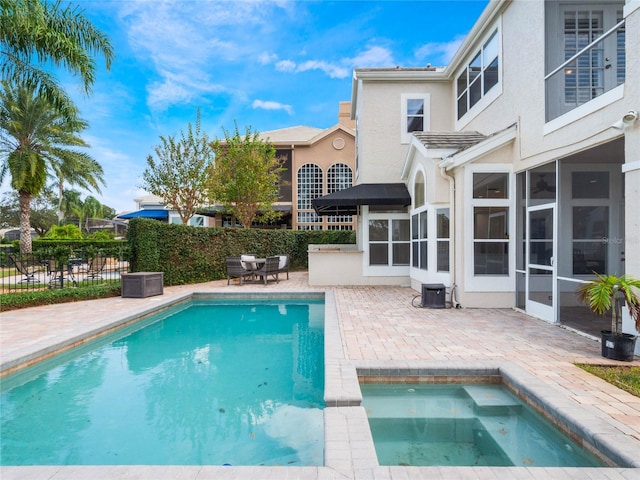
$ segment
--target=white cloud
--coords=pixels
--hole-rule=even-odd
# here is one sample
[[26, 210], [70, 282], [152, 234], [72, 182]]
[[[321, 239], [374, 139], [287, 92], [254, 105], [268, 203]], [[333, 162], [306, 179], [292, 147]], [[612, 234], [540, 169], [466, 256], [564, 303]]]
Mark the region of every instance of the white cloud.
[[[268, 20], [274, 16], [273, 11], [289, 8], [288, 4], [255, 1], [241, 2], [195, 2], [158, 0], [153, 2], [143, 1], [119, 2], [120, 18], [126, 28], [128, 41], [134, 54], [140, 59], [146, 62], [157, 75], [150, 75], [151, 82], [147, 87], [148, 96], [147, 103], [153, 111], [161, 111], [175, 104], [196, 100], [210, 93], [231, 89], [212, 85], [219, 76], [225, 63], [243, 61], [248, 57], [256, 57], [255, 48], [265, 49], [264, 40], [261, 45], [254, 45], [250, 40], [252, 35], [263, 39], [262, 30], [272, 28]], [[275, 57], [263, 53], [259, 61], [275, 61]]]
[[296, 70], [296, 63], [290, 60], [281, 60], [283, 61], [278, 61], [276, 64], [276, 70], [284, 72], [295, 72]]
[[306, 61], [298, 65], [296, 70], [302, 72], [313, 70], [319, 70], [326, 74], [331, 78], [344, 78], [348, 77], [351, 73], [349, 69], [344, 67], [329, 63], [324, 61], [310, 60], [311, 61]]
[[356, 57], [349, 59], [348, 63], [354, 68], [373, 67], [371, 68], [380, 67], [387, 67], [394, 66], [393, 58], [390, 50], [386, 48], [377, 46], [373, 46], [360, 53]]
[[442, 66], [447, 65], [460, 46], [465, 37], [464, 35], [459, 35], [449, 42], [432, 42], [424, 44], [424, 45], [415, 51], [416, 58], [421, 61], [429, 61], [430, 64]]
[[286, 111], [290, 115], [294, 112], [291, 105], [284, 104], [277, 102], [272, 101], [254, 100], [251, 106], [255, 109], [274, 110], [282, 110]]
[[331, 62], [323, 60], [308, 60], [298, 63], [291, 60], [281, 60], [276, 62], [275, 67], [277, 71], [297, 73], [311, 71], [320, 71], [332, 78], [342, 79], [350, 76], [351, 72], [354, 68], [392, 66], [394, 65], [393, 58], [390, 50], [386, 48], [377, 46], [373, 46], [361, 52], [353, 58], [343, 58], [335, 62]]
[[268, 65], [273, 63], [277, 61], [279, 55], [275, 54], [271, 54], [267, 52], [262, 52], [258, 57], [258, 61], [263, 65]]

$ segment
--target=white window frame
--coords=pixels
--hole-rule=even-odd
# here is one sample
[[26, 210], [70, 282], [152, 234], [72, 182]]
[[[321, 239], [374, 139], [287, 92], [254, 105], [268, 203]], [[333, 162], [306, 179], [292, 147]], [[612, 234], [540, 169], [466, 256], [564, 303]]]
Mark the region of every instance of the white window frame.
[[[515, 240], [516, 208], [515, 201], [516, 197], [515, 192], [516, 182], [511, 165], [503, 164], [476, 164], [466, 168], [464, 178], [465, 209], [464, 216], [464, 253], [465, 263], [464, 270], [466, 291], [473, 292], [483, 292], [487, 291], [506, 292], [515, 291]], [[508, 207], [508, 259], [509, 263], [508, 274], [499, 276], [485, 275], [476, 276], [474, 270], [474, 211], [475, 207]], [[508, 173], [509, 198], [503, 199], [473, 199], [473, 173]]]
[[[407, 213], [368, 213], [368, 206], [363, 206], [361, 214], [362, 222], [358, 227], [362, 233], [363, 245], [363, 276], [409, 276], [411, 257], [409, 261], [409, 265], [369, 265], [369, 220], [387, 220], [390, 222], [393, 220], [405, 220], [411, 223], [411, 216]], [[390, 227], [389, 232], [389, 259], [392, 260], [392, 230]], [[411, 243], [409, 238], [409, 249], [411, 249]]]
[[[453, 107], [453, 118], [457, 120], [455, 121], [456, 130], [460, 130], [501, 95], [503, 90], [503, 58], [501, 18], [478, 43], [478, 48], [474, 49], [472, 54], [467, 57], [462, 67], [458, 70], [454, 76], [455, 99]], [[482, 96], [479, 101], [468, 109], [465, 114], [458, 118], [458, 99], [460, 95], [458, 91], [457, 80], [462, 73], [466, 71], [468, 67], [475, 57], [480, 54], [482, 59], [483, 49], [487, 41], [492, 37], [495, 32], [498, 44], [498, 82], [486, 93], [482, 92]], [[467, 93], [469, 88], [467, 84]]]
[[[296, 221], [299, 230], [304, 229], [321, 229], [322, 220], [313, 209], [310, 200], [321, 197], [324, 193], [326, 188], [325, 183], [325, 173], [321, 167], [317, 164], [312, 162], [307, 162], [299, 167], [296, 173]], [[301, 194], [306, 192], [310, 193], [308, 197], [302, 198]], [[319, 179], [313, 177], [318, 171], [319, 173]], [[312, 168], [313, 172], [307, 171], [302, 169], [311, 169]], [[304, 225], [307, 228], [299, 228]], [[321, 228], [314, 228], [319, 225]]]
[[408, 124], [408, 100], [423, 100], [423, 128], [422, 132], [430, 131], [430, 94], [426, 93], [406, 93], [401, 95], [401, 130], [400, 132], [401, 144], [409, 144], [414, 132], [407, 132]]

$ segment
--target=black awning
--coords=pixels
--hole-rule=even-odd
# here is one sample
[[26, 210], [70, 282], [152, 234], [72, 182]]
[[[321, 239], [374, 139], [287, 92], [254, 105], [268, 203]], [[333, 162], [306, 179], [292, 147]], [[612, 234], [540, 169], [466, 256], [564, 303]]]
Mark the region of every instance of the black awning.
[[321, 197], [311, 200], [312, 205], [318, 215], [350, 215], [357, 214], [359, 205], [370, 205], [396, 207], [404, 207], [411, 204], [411, 198], [405, 184], [401, 183], [380, 183], [378, 184], [361, 184]]

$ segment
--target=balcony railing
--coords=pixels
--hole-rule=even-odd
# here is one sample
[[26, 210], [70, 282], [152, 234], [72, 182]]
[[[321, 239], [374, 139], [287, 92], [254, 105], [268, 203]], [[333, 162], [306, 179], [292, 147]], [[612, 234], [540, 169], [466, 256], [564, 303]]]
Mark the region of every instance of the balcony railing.
[[[622, 84], [625, 80], [625, 20], [623, 19], [568, 58], [545, 76], [546, 104], [546, 120], [550, 121], [584, 104]], [[549, 55], [550, 46], [546, 45]]]

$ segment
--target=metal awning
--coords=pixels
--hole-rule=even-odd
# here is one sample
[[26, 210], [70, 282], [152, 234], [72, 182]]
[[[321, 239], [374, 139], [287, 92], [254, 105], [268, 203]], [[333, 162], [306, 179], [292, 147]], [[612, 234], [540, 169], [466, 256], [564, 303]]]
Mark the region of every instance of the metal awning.
[[358, 207], [362, 205], [388, 206], [391, 207], [404, 207], [411, 204], [411, 198], [407, 189], [404, 183], [377, 183], [375, 184], [361, 184], [342, 190], [311, 200], [312, 205], [318, 215], [352, 215], [358, 213]]
[[169, 211], [164, 209], [145, 209], [141, 210], [123, 214], [118, 216], [117, 219], [147, 218], [155, 219], [160, 220], [167, 220], [168, 218]]

